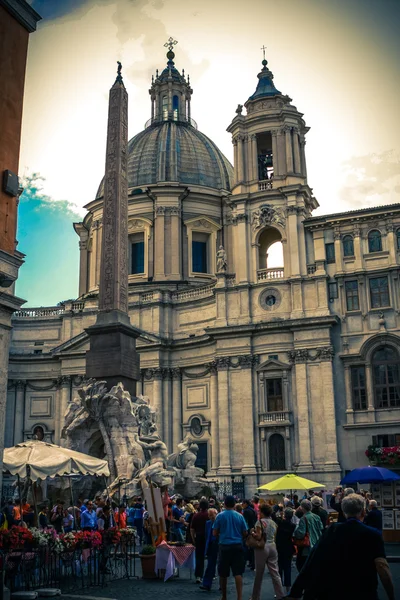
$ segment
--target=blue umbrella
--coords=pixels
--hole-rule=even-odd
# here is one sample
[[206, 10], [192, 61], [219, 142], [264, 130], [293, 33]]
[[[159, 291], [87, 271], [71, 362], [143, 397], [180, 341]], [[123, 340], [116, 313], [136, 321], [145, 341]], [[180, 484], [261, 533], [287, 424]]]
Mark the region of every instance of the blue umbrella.
[[359, 484], [374, 483], [380, 483], [391, 482], [400, 480], [400, 476], [386, 468], [371, 466], [359, 468], [353, 470], [344, 477], [341, 482], [341, 485], [347, 485], [361, 483]]

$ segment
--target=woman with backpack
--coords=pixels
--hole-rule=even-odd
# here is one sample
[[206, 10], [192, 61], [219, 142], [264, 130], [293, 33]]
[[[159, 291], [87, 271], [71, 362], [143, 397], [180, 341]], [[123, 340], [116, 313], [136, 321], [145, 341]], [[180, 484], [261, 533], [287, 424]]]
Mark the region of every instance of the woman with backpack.
[[285, 593], [283, 589], [281, 580], [278, 569], [278, 558], [275, 540], [277, 529], [276, 523], [271, 518], [272, 512], [272, 507], [268, 505], [262, 505], [260, 508], [260, 519], [257, 521], [254, 532], [250, 534], [257, 540], [264, 540], [264, 545], [260, 548], [255, 548], [255, 577], [251, 600], [260, 600], [261, 588], [266, 564], [270, 574], [273, 584], [276, 597], [279, 600], [285, 597]]

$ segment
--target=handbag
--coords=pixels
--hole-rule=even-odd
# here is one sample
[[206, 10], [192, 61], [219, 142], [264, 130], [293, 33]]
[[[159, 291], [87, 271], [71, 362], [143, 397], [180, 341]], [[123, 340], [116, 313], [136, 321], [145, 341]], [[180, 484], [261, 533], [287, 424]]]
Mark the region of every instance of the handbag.
[[264, 524], [260, 520], [263, 529], [261, 539], [256, 539], [258, 538], [254, 537], [253, 533], [255, 533], [255, 529], [253, 528], [251, 529], [249, 534], [246, 539], [246, 546], [251, 549], [264, 549], [266, 541], [266, 535], [265, 528]]
[[306, 525], [306, 532], [303, 538], [299, 539], [300, 538], [293, 537], [292, 540], [293, 544], [298, 548], [303, 548], [310, 547], [310, 538], [308, 530], [308, 522], [306, 516], [304, 516], [305, 521]]

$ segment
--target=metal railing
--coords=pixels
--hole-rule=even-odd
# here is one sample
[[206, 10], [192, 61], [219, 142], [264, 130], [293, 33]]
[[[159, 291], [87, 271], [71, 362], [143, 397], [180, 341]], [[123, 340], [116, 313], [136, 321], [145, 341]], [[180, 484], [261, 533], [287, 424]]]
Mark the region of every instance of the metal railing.
[[167, 122], [174, 122], [178, 124], [189, 124], [197, 130], [198, 126], [196, 121], [190, 117], [176, 119], [172, 118], [167, 118], [155, 117], [147, 120], [144, 126], [144, 130], [153, 125], [160, 124]]
[[268, 280], [279, 279], [283, 279], [284, 277], [284, 268], [273, 268], [269, 269], [261, 269], [257, 271], [257, 277], [258, 281]]
[[13, 550], [4, 554], [2, 564], [5, 577], [5, 585], [10, 588], [11, 592], [32, 590], [51, 587], [61, 589], [63, 593], [67, 593], [94, 586], [104, 586], [111, 581], [125, 579], [138, 578], [136, 566], [136, 560], [138, 556], [135, 543], [126, 543], [122, 542], [117, 545], [106, 546], [101, 548], [79, 549], [57, 553], [53, 547], [41, 547], [30, 550]]

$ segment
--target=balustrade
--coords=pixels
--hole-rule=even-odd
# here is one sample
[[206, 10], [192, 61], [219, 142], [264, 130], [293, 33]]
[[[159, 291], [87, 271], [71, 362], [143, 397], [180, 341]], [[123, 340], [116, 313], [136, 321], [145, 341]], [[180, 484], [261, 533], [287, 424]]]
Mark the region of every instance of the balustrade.
[[284, 268], [273, 268], [269, 269], [262, 269], [257, 271], [257, 277], [258, 281], [268, 280], [275, 279], [283, 279], [284, 277]]

